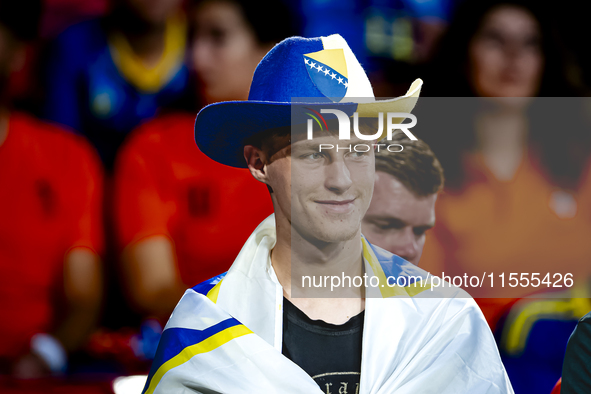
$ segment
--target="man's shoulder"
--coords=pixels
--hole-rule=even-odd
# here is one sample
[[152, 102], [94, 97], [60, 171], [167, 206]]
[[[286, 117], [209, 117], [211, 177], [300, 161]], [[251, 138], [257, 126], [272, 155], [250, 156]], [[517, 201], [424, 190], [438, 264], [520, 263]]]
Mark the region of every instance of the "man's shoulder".
[[589, 340], [591, 337], [591, 312], [589, 312], [579, 320], [572, 335], [583, 339], [587, 348], [591, 349], [591, 344]]
[[165, 328], [180, 327], [191, 329], [202, 329], [214, 321], [202, 321], [196, 318], [197, 316], [215, 318], [214, 320], [219, 322], [227, 319], [231, 317], [224, 311], [215, 304], [217, 300], [217, 290], [214, 298], [212, 294], [212, 290], [219, 289], [219, 285], [227, 273], [222, 273], [191, 288], [187, 289], [177, 304]]
[[579, 320], [580, 323], [588, 325], [591, 325], [591, 312], [589, 312]]

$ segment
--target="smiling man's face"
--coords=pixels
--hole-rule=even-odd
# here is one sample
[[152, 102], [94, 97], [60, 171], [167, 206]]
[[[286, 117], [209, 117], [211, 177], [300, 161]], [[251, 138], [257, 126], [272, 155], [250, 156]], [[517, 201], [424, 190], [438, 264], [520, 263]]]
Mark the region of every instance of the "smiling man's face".
[[[276, 214], [285, 215], [292, 225], [292, 229], [310, 241], [337, 242], [348, 240], [359, 234], [361, 221], [369, 206], [373, 192], [375, 165], [372, 142], [355, 139], [348, 141], [339, 141], [336, 135], [325, 134], [312, 140], [302, 139], [294, 142], [288, 147], [277, 153], [267, 168], [269, 184], [273, 190], [276, 203]], [[372, 149], [366, 152], [355, 152], [353, 146], [358, 144], [364, 144]], [[330, 144], [335, 148], [319, 150], [320, 144]], [[358, 145], [359, 150], [367, 150], [364, 146]]]

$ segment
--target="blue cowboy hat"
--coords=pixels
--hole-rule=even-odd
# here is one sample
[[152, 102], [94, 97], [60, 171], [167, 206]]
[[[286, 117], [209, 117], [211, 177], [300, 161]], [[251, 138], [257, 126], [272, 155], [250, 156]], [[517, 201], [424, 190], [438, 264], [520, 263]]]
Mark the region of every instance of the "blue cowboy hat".
[[[195, 140], [200, 150], [213, 160], [229, 166], [243, 168], [247, 167], [243, 154], [244, 144], [253, 136], [263, 131], [295, 124], [293, 117], [300, 117], [311, 112], [332, 108], [341, 110], [351, 116], [357, 111], [359, 117], [374, 117], [381, 112], [410, 112], [416, 103], [423, 82], [419, 79], [415, 80], [405, 95], [391, 100], [375, 100], [372, 87], [363, 69], [346, 42], [341, 36], [336, 34], [326, 37], [311, 38], [293, 37], [285, 39], [268, 52], [256, 68], [251, 85], [248, 100], [214, 103], [205, 107], [198, 113], [195, 124]], [[303, 118], [294, 120], [305, 123]], [[297, 107], [303, 111], [293, 111]]]

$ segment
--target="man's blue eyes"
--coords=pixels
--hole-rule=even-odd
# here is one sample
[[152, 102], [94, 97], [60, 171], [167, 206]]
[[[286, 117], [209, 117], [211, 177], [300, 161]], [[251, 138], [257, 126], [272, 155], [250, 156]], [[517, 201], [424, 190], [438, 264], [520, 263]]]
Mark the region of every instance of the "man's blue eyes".
[[316, 152], [314, 153], [313, 153], [305, 155], [302, 156], [303, 159], [312, 159], [314, 160], [319, 159], [324, 157], [324, 154], [322, 153]]

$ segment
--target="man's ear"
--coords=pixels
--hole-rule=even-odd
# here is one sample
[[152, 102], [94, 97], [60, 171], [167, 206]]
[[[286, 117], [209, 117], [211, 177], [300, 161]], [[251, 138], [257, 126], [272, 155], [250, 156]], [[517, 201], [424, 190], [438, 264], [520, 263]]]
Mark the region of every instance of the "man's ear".
[[255, 179], [263, 183], [268, 184], [268, 180], [265, 165], [266, 161], [265, 156], [262, 150], [252, 145], [246, 145], [244, 148], [244, 157], [246, 161], [248, 168]]

